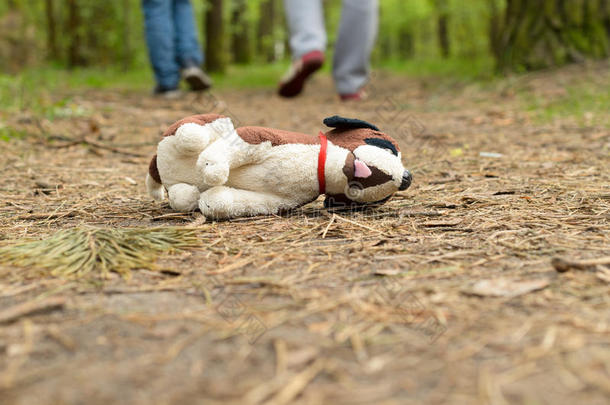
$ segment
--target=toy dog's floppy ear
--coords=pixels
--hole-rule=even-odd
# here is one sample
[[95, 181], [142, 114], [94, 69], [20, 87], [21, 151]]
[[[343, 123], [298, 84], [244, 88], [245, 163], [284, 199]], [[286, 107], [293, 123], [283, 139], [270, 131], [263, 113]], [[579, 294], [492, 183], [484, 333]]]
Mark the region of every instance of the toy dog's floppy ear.
[[346, 118], [336, 115], [324, 119], [323, 122], [326, 126], [339, 129], [347, 129], [368, 128], [376, 131], [380, 131], [378, 127], [372, 124], [362, 120], [356, 119]]

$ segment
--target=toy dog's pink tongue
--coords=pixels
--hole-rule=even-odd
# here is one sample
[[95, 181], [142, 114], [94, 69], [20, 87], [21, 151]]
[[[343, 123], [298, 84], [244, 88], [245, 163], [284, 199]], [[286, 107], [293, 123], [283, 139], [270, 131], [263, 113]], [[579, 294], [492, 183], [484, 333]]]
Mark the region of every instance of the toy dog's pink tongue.
[[365, 178], [369, 177], [372, 173], [370, 169], [365, 163], [361, 161], [356, 159], [354, 162], [354, 166], [355, 170], [354, 172], [354, 176], [360, 178]]

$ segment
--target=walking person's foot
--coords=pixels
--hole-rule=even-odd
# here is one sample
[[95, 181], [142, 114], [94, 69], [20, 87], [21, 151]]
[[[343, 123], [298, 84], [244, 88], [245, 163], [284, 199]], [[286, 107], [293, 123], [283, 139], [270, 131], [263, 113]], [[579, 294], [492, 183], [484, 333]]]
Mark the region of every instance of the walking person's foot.
[[181, 71], [182, 78], [186, 81], [191, 91], [202, 91], [207, 89], [212, 86], [212, 80], [206, 74], [197, 64], [193, 63], [188, 63]]
[[339, 94], [340, 99], [345, 102], [350, 101], [361, 101], [366, 99], [367, 98], [367, 94], [361, 89], [354, 93], [349, 93]]
[[324, 54], [320, 51], [311, 51], [302, 56], [301, 58], [293, 62], [288, 72], [280, 82], [278, 92], [280, 96], [288, 98], [298, 96], [302, 91], [306, 80], [324, 64]]
[[182, 93], [177, 86], [175, 87], [165, 87], [157, 84], [153, 90], [153, 95], [155, 96], [164, 98], [170, 100], [177, 99], [181, 97]]

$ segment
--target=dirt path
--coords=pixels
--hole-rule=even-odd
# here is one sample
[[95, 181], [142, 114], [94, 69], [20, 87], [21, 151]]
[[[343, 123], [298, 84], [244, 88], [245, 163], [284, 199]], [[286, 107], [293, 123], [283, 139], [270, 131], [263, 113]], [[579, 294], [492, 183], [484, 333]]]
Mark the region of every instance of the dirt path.
[[551, 258], [591, 259], [610, 255], [610, 136], [607, 129], [566, 119], [543, 125], [533, 123], [510, 86], [525, 86], [548, 96], [568, 80], [581, 80], [577, 72], [565, 76], [523, 79], [485, 89], [460, 84], [441, 92], [434, 83], [377, 74], [368, 102], [344, 105], [336, 101], [328, 78], [317, 78], [304, 97], [289, 103], [276, 98], [271, 90], [224, 91], [176, 102], [159, 101], [142, 94], [102, 91], [73, 93], [64, 118], [40, 121], [26, 113], [8, 122], [32, 135], [3, 144], [0, 217], [0, 239], [47, 234], [80, 224], [117, 227], [187, 225], [193, 218], [173, 214], [167, 205], [152, 202], [146, 197], [142, 179], [161, 130], [176, 119], [195, 112], [218, 111], [232, 116], [238, 125], [261, 125], [317, 133], [324, 117], [337, 114], [369, 120], [400, 140], [406, 165], [415, 174], [412, 187], [375, 212], [330, 215], [320, 211], [320, 200], [286, 217], [260, 217], [203, 225], [204, 250], [163, 259], [160, 271], [139, 270], [128, 280], [116, 276], [102, 282], [58, 279], [40, 271], [0, 267], [0, 312], [19, 304], [54, 298], [46, 312], [17, 315], [0, 323], [0, 404], [200, 403], [205, 404], [391, 404], [452, 403], [607, 404], [610, 397], [610, 275], [601, 267], [557, 273], [551, 265]]

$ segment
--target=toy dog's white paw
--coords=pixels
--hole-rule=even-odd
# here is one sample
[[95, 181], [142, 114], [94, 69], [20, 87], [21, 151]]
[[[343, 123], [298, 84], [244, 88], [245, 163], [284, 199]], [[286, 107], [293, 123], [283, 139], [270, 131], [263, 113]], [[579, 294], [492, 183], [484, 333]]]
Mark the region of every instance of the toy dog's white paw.
[[208, 162], [203, 170], [203, 179], [206, 184], [214, 186], [222, 185], [226, 183], [228, 179], [229, 175], [229, 168], [228, 164]]
[[221, 186], [216, 186], [200, 194], [199, 207], [202, 214], [207, 218], [226, 218], [231, 216], [231, 211], [234, 204], [234, 197], [230, 188]]
[[175, 133], [175, 147], [180, 153], [187, 154], [197, 154], [204, 150], [209, 144], [211, 140], [211, 135], [212, 129], [195, 123], [187, 123], [180, 126]]
[[162, 201], [165, 197], [165, 192], [163, 188], [159, 188], [149, 192], [150, 197], [154, 200], [157, 201]]
[[197, 167], [201, 172], [204, 183], [211, 186], [216, 186], [223, 185], [228, 180], [230, 168], [228, 162], [223, 161], [219, 161], [213, 158], [213, 156], [209, 156], [208, 149], [199, 156], [197, 163]]
[[199, 188], [188, 184], [180, 183], [174, 185], [169, 188], [168, 193], [170, 206], [176, 211], [185, 212], [189, 212], [193, 211], [197, 208], [200, 196]]

